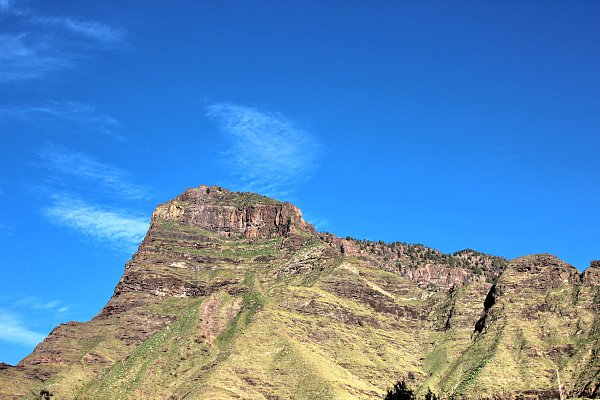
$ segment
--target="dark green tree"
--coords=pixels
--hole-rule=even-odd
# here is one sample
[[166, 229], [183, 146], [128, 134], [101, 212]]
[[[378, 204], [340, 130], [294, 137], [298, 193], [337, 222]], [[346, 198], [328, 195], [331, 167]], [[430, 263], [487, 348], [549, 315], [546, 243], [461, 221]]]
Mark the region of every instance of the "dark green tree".
[[428, 388], [428, 391], [425, 396], [425, 400], [438, 400], [438, 396], [434, 393], [432, 392], [430, 388]]
[[415, 396], [412, 390], [409, 389], [404, 381], [405, 380], [400, 380], [395, 384], [393, 388], [389, 390], [384, 400], [415, 400]]
[[44, 388], [42, 388], [36, 393], [32, 391], [33, 397], [36, 400], [51, 400], [50, 398], [53, 396], [51, 392], [50, 394], [50, 391]]

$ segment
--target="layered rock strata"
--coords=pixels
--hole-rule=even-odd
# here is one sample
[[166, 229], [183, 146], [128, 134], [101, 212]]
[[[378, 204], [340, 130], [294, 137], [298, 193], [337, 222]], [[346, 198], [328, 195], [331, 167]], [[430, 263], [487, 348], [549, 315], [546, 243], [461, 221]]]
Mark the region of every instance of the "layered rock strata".
[[444, 398], [556, 398], [562, 395], [595, 397], [600, 395], [598, 350], [600, 333], [598, 261], [583, 273], [550, 255], [528, 256], [509, 261], [470, 250], [447, 254], [419, 245], [362, 241], [316, 232], [295, 206], [251, 193], [235, 193], [219, 187], [199, 186], [156, 208], [148, 233], [133, 256], [107, 305], [88, 323], [71, 322], [58, 327], [17, 366], [0, 365], [0, 393], [2, 398], [33, 397], [45, 390], [62, 399], [113, 399], [130, 398], [293, 399], [378, 398], [401, 377], [422, 397], [430, 389]]

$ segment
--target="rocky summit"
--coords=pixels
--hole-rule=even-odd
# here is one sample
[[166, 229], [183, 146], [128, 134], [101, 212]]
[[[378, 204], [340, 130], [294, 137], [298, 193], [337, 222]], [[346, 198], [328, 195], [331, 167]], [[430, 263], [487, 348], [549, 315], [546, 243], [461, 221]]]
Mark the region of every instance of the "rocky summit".
[[156, 208], [147, 235], [129, 261], [109, 303], [90, 321], [62, 323], [17, 366], [0, 364], [0, 398], [111, 399], [382, 399], [390, 388], [400, 380], [421, 399], [429, 392], [442, 399], [544, 399], [600, 397], [600, 262], [596, 261], [583, 273], [549, 254], [531, 255], [511, 260], [467, 250], [448, 255], [422, 245], [362, 241], [319, 232], [303, 220], [300, 210], [291, 204], [250, 193], [235, 193], [219, 187], [199, 186]]

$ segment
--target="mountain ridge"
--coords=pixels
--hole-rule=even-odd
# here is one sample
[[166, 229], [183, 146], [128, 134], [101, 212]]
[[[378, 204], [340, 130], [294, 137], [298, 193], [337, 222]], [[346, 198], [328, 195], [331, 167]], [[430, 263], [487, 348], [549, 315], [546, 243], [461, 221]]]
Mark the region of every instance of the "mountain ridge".
[[[219, 187], [202, 185], [156, 207], [148, 233], [129, 262], [109, 302], [91, 321], [62, 324], [16, 366], [0, 365], [0, 378], [6, 399], [27, 394], [23, 388], [39, 391], [42, 387], [63, 398], [371, 398], [380, 396], [399, 378], [406, 379], [421, 395], [428, 389], [450, 398], [554, 398], [559, 392], [553, 369], [560, 372], [567, 392], [574, 396], [599, 396], [600, 363], [598, 359], [600, 262], [595, 261], [583, 272], [549, 254], [531, 255], [508, 260], [467, 249], [448, 255], [422, 245], [363, 241], [315, 231], [294, 205], [251, 193], [232, 192]], [[519, 372], [536, 380], [535, 385], [516, 377]], [[273, 356], [258, 358], [260, 350]]]

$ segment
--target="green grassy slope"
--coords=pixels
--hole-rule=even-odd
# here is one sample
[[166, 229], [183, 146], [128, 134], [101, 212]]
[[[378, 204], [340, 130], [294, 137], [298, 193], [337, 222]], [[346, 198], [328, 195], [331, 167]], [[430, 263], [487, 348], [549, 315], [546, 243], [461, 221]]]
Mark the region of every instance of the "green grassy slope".
[[[422, 398], [429, 389], [445, 398], [557, 398], [558, 390], [557, 370], [566, 394], [595, 396], [599, 385], [600, 363], [598, 356], [600, 329], [598, 285], [583, 284], [576, 269], [546, 254], [512, 260], [504, 270], [502, 260], [469, 250], [450, 256], [420, 246], [361, 242], [351, 251], [341, 251], [332, 238], [302, 226], [266, 237], [246, 237], [165, 219], [156, 219], [142, 245], [129, 263], [111, 301], [92, 322], [63, 324], [17, 369], [0, 370], [0, 382], [7, 382], [6, 394], [27, 393], [25, 398], [33, 398], [43, 387], [59, 399], [363, 399], [380, 398], [401, 377]], [[275, 207], [279, 202], [209, 188], [176, 201], [180, 220], [196, 195], [225, 207], [224, 219], [255, 201]], [[448, 274], [434, 277], [437, 284], [426, 285], [429, 274]], [[20, 390], [10, 379], [24, 381]]]

